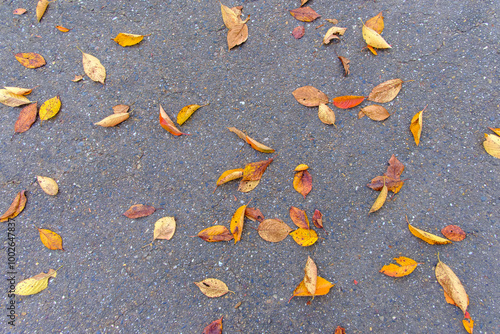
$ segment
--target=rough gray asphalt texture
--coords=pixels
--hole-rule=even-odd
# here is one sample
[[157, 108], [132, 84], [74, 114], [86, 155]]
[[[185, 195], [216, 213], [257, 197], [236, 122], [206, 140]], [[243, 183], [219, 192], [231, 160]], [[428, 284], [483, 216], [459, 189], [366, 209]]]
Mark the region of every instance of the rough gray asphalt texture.
[[[28, 189], [28, 204], [16, 221], [17, 281], [64, 265], [42, 294], [18, 298], [16, 327], [9, 327], [4, 306], [0, 319], [2, 333], [199, 333], [212, 321], [224, 316], [224, 333], [332, 333], [339, 324], [349, 333], [464, 333], [461, 310], [446, 303], [434, 273], [437, 255], [457, 273], [470, 297], [469, 311], [476, 323], [475, 333], [500, 333], [499, 234], [500, 160], [485, 153], [482, 144], [487, 127], [500, 127], [499, 1], [310, 1], [309, 5], [323, 17], [311, 23], [298, 22], [287, 11], [298, 7], [299, 1], [263, 1], [223, 2], [229, 6], [244, 5], [243, 15], [250, 14], [248, 42], [228, 52], [219, 1], [58, 1], [51, 3], [40, 24], [35, 21], [35, 1], [3, 1], [0, 6], [2, 86], [36, 87], [29, 98], [40, 103], [58, 94], [63, 102], [59, 115], [43, 124], [38, 120], [28, 132], [12, 136], [19, 109], [0, 105], [0, 212], [7, 209], [18, 190]], [[209, 243], [191, 237], [215, 222], [228, 226], [235, 209], [249, 201], [269, 218], [279, 218], [293, 226], [287, 211], [291, 205], [304, 209], [311, 218], [315, 208], [323, 211], [325, 228], [316, 244], [307, 248], [297, 245], [291, 237], [273, 245], [259, 238], [255, 222], [246, 221], [241, 242]], [[291, 91], [310, 84], [332, 97], [344, 95], [367, 95], [375, 85], [395, 77], [406, 81], [397, 99], [385, 105], [392, 115], [382, 123], [356, 117], [359, 107], [348, 110], [335, 109], [337, 128], [320, 123], [316, 109], [297, 104]], [[221, 172], [270, 157], [257, 152], [226, 129], [234, 125], [278, 152], [255, 191], [245, 194], [238, 192], [236, 181], [212, 191]], [[405, 165], [403, 189], [376, 214], [366, 215], [378, 193], [365, 186], [374, 177], [382, 174], [392, 153]], [[301, 279], [308, 254], [316, 261], [320, 275], [337, 285], [325, 296], [318, 297], [308, 306], [305, 296], [286, 303]], [[449, 223], [461, 226], [469, 234], [463, 242], [434, 247], [412, 236], [406, 227], [405, 214], [413, 225], [436, 234]], [[383, 35], [393, 48], [374, 56], [364, 48], [360, 18], [366, 20], [382, 10], [386, 21]], [[210, 102], [180, 128], [191, 136], [173, 137], [158, 125], [159, 103], [173, 119], [184, 105]], [[73, 84], [74, 75], [84, 75], [78, 47], [99, 58], [108, 72], [105, 86], [88, 79]], [[423, 263], [408, 277], [394, 279], [378, 273], [381, 267], [401, 255]], [[293, 170], [298, 163], [309, 164], [314, 188], [305, 200], [292, 188]], [[164, 216], [175, 216], [178, 226], [173, 239], [145, 247], [152, 239], [154, 222]], [[221, 279], [236, 293], [213, 299], [205, 297], [193, 283], [209, 277]], [[130, 119], [113, 129], [93, 125], [112, 112], [112, 105], [133, 103]], [[36, 227], [49, 228], [63, 236], [65, 251], [50, 251], [41, 244]], [[323, 18], [334, 18], [348, 30], [337, 45], [321, 46], [321, 38], [331, 25]], [[26, 69], [13, 58], [16, 52], [39, 52], [48, 62], [40, 69]], [[408, 127], [412, 116], [426, 106], [421, 144], [417, 148]], [[129, 219], [121, 214], [137, 202], [161, 208], [147, 218]], [[135, 47], [123, 48], [111, 40], [118, 33], [152, 34]], [[55, 198], [44, 194], [35, 181], [35, 175], [53, 176], [61, 191]], [[3, 224], [0, 233], [2, 239], [1, 268], [7, 278], [7, 224]], [[345, 78], [335, 52], [351, 60], [351, 76]], [[290, 33], [298, 24], [306, 27], [305, 37], [296, 41]], [[2, 306], [8, 303], [6, 281], [2, 285]], [[24, 16], [11, 15], [18, 6], [29, 9]], [[56, 24], [73, 29], [65, 34], [55, 29]]]

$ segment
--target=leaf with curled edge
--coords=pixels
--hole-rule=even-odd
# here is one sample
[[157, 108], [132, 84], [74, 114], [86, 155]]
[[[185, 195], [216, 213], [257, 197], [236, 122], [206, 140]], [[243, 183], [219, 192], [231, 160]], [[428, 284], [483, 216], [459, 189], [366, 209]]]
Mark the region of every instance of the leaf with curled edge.
[[159, 122], [162, 128], [163, 128], [175, 136], [185, 135], [189, 135], [188, 134], [181, 132], [174, 124], [168, 115], [164, 110], [160, 104], [159, 108], [160, 108]]
[[26, 196], [25, 195], [25, 189], [17, 194], [13, 201], [5, 213], [0, 216], [0, 222], [4, 222], [14, 218], [20, 214], [23, 210], [26, 204], [27, 200]]

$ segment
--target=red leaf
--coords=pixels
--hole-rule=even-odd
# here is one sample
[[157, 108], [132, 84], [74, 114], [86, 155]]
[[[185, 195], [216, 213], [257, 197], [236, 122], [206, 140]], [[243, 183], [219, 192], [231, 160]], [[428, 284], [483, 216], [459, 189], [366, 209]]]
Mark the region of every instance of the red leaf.
[[333, 99], [333, 102], [335, 106], [342, 109], [346, 109], [354, 107], [358, 105], [363, 102], [366, 97], [362, 96], [352, 96], [348, 95], [350, 96], [343, 96], [337, 97]]
[[293, 29], [295, 30], [292, 31], [292, 35], [295, 39], [299, 39], [303, 37], [305, 33], [305, 29], [304, 26], [299, 26]]
[[222, 321], [223, 317], [219, 318], [221, 319], [216, 320], [211, 323], [204, 329], [202, 334], [221, 334], [222, 332], [222, 326], [223, 328]]
[[322, 16], [318, 14], [311, 8], [309, 7], [302, 7], [296, 9], [290, 10], [290, 14], [298, 20], [300, 21], [307, 22], [311, 22], [320, 17]]
[[313, 215], [313, 224], [318, 228], [323, 228], [322, 215], [322, 213], [318, 210], [316, 209]]
[[140, 204], [135, 204], [137, 205], [132, 205], [127, 211], [122, 214], [126, 216], [127, 217], [133, 219], [148, 216], [155, 212], [155, 208], [151, 206]]

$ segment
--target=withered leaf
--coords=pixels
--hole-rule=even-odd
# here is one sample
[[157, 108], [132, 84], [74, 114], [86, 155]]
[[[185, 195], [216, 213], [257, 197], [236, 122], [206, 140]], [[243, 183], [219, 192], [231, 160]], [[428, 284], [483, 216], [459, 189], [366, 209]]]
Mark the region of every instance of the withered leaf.
[[293, 181], [293, 188], [303, 196], [305, 200], [307, 194], [312, 190], [312, 177], [308, 170], [303, 170], [305, 171], [300, 171], [295, 173]]
[[400, 176], [404, 170], [404, 166], [393, 154], [389, 161], [389, 165], [386, 171], [383, 176], [378, 176], [372, 179], [371, 183], [367, 185], [371, 189], [379, 191], [383, 188], [384, 184], [384, 180], [389, 191], [391, 191], [395, 194], [399, 192], [403, 185], [405, 181], [400, 180]]
[[444, 291], [455, 303], [465, 314], [467, 309], [468, 303], [468, 297], [466, 292], [460, 280], [452, 270], [451, 268], [442, 262], [438, 259], [438, 264], [436, 265], [435, 272], [436, 278], [437, 280], [443, 288]]
[[313, 9], [307, 6], [305, 7], [301, 7], [296, 9], [290, 10], [290, 14], [298, 20], [300, 21], [307, 22], [311, 22], [315, 20], [320, 17], [322, 16], [318, 14], [313, 10]]
[[31, 103], [31, 101], [23, 95], [17, 94], [15, 94], [10, 91], [6, 89], [0, 89], [0, 103], [1, 103], [8, 106], [15, 107], [30, 103]]
[[305, 27], [303, 26], [298, 26], [292, 30], [292, 35], [295, 39], [299, 39], [303, 37], [305, 33]]
[[0, 216], [0, 222], [4, 222], [9, 220], [10, 219], [14, 218], [22, 212], [25, 206], [27, 199], [25, 195], [25, 189], [17, 194], [10, 206], [5, 213]]
[[[500, 136], [500, 128], [495, 128], [487, 127], [492, 131], [497, 135]], [[5, 88], [7, 88], [6, 86]]]
[[313, 260], [308, 255], [308, 257], [304, 270], [305, 273], [303, 281], [305, 285], [308, 292], [312, 295], [314, 295], [316, 290], [317, 282], [317, 267]]
[[264, 219], [259, 225], [257, 230], [260, 237], [265, 240], [271, 242], [279, 242], [285, 239], [292, 230], [287, 224], [282, 221], [278, 219]]
[[39, 0], [36, 7], [36, 15], [38, 22], [40, 21], [44, 14], [49, 4], [49, 1], [47, 0]]
[[199, 288], [203, 294], [207, 296], [208, 297], [213, 298], [222, 296], [229, 292], [233, 292], [228, 289], [228, 288], [226, 284], [222, 281], [218, 279], [212, 278], [208, 278], [198, 282], [194, 282]]
[[39, 176], [37, 176], [37, 180], [39, 184], [41, 189], [47, 194], [53, 196], [57, 195], [59, 189], [57, 184], [55, 180], [49, 177]]
[[417, 262], [412, 259], [405, 257], [402, 256], [394, 259], [400, 266], [394, 264], [384, 265], [379, 272], [391, 277], [401, 277], [406, 276], [410, 274], [414, 271], [418, 264]]
[[231, 232], [234, 236], [235, 244], [239, 241], [240, 241], [244, 224], [245, 211], [247, 206], [248, 205], [243, 205], [238, 208], [234, 214], [231, 220], [230, 227]]
[[344, 69], [344, 73], [345, 77], [349, 76], [350, 72], [350, 60], [347, 58], [342, 56], [338, 56], [339, 60], [340, 60], [342, 65]]
[[58, 234], [50, 230], [37, 228], [39, 232], [40, 238], [42, 242], [48, 249], [55, 250], [64, 250], [62, 244], [62, 237]]
[[293, 206], [291, 206], [289, 210], [289, 212], [291, 219], [294, 223], [294, 224], [300, 228], [306, 229], [310, 229], [310, 226], [308, 218], [305, 212], [305, 211]]
[[85, 53], [80, 50], [82, 53], [82, 62], [84, 70], [88, 77], [94, 81], [99, 82], [104, 85], [106, 77], [106, 72], [105, 68], [101, 63], [99, 59], [92, 55]]
[[24, 66], [27, 68], [35, 69], [45, 65], [46, 63], [45, 59], [39, 54], [31, 52], [27, 52], [29, 53], [19, 53], [15, 54], [15, 58]]
[[408, 223], [408, 227], [411, 233], [418, 238], [432, 245], [436, 244], [440, 245], [453, 243], [451, 241], [440, 237], [430, 233], [417, 228]]
[[221, 315], [221, 318], [217, 320], [214, 321], [204, 328], [203, 333], [201, 334], [222, 334], [223, 325], [222, 324], [223, 317]]
[[368, 97], [368, 100], [379, 103], [386, 103], [392, 101], [398, 94], [402, 88], [403, 80], [398, 78], [396, 79], [392, 79], [384, 82], [380, 84], [373, 88]]
[[257, 187], [257, 186], [260, 182], [260, 180], [248, 180], [250, 181], [241, 180], [237, 190], [244, 193], [249, 192]]
[[173, 236], [175, 232], [176, 228], [176, 222], [174, 217], [163, 217], [156, 221], [154, 229], [154, 239], [152, 240], [161, 239], [170, 240]]
[[56, 277], [57, 273], [54, 269], [49, 269], [48, 273], [41, 273], [30, 278], [26, 279], [22, 281], [17, 284], [14, 293], [18, 295], [31, 295], [36, 294], [42, 291], [47, 288], [49, 279], [52, 277]]
[[126, 113], [127, 113], [130, 107], [130, 106], [122, 104], [120, 104], [112, 107], [113, 111], [113, 113], [117, 114]]
[[325, 124], [331, 125], [335, 125], [335, 118], [336, 120], [335, 114], [331, 108], [330, 108], [325, 104], [320, 104], [318, 108], [318, 116], [321, 121]]
[[37, 112], [37, 103], [35, 102], [23, 108], [20, 112], [17, 121], [16, 120], [14, 131], [17, 133], [21, 133], [27, 131], [35, 121], [36, 120]]
[[411, 121], [410, 127], [410, 131], [412, 132], [415, 142], [418, 147], [419, 144], [422, 130], [423, 120], [423, 112], [427, 107], [427, 105], [424, 109], [414, 115]]
[[83, 80], [83, 76], [81, 75], [75, 75], [75, 78], [70, 81], [74, 82], [78, 82], [82, 80]]
[[205, 241], [209, 242], [213, 242], [228, 241], [233, 239], [233, 235], [231, 233], [225, 226], [221, 225], [214, 225], [199, 232], [197, 236], [204, 240]]
[[273, 160], [273, 158], [270, 158], [270, 159], [262, 161], [251, 163], [246, 165], [243, 172], [243, 181], [253, 181], [260, 180], [263, 174], [269, 165]]
[[173, 135], [177, 136], [184, 135], [188, 135], [188, 134], [181, 132], [174, 124], [168, 115], [164, 110], [160, 104], [159, 108], [160, 112], [159, 117], [159, 122], [162, 128], [163, 128], [169, 132]]
[[228, 130], [236, 134], [242, 139], [246, 141], [247, 143], [251, 145], [251, 147], [260, 152], [265, 153], [271, 153], [275, 152], [275, 150], [261, 143], [246, 135], [246, 134], [234, 127], [228, 127]]
[[304, 86], [299, 88], [298, 88], [292, 93], [296, 100], [301, 104], [305, 106], [311, 107], [315, 107], [321, 104], [326, 104], [330, 101], [327, 95], [318, 89], [312, 86]]
[[323, 228], [322, 213], [318, 210], [316, 209], [313, 215], [313, 224], [318, 228]]
[[294, 291], [292, 296], [289, 300], [288, 302], [290, 302], [293, 297], [298, 296], [315, 296], [326, 295], [335, 284], [330, 283], [330, 282], [323, 278], [319, 276], [317, 278], [316, 290], [314, 294], [310, 294], [305, 285], [305, 284], [303, 280], [301, 282]]
[[299, 228], [298, 229], [290, 233], [296, 243], [304, 247], [310, 246], [314, 244], [318, 239], [317, 233], [313, 230], [309, 229]]
[[465, 239], [466, 238], [466, 234], [459, 226], [453, 225], [448, 225], [441, 230], [441, 232], [444, 236], [450, 240], [455, 241], [461, 241]]
[[132, 205], [128, 210], [123, 213], [126, 217], [133, 219], [148, 216], [155, 212], [156, 210], [154, 207], [146, 205], [140, 204], [135, 204], [137, 205]]
[[378, 105], [371, 105], [360, 109], [362, 112], [371, 119], [377, 121], [382, 121], [388, 118], [390, 115], [386, 108], [382, 106]]
[[323, 38], [323, 44], [328, 44], [334, 39], [338, 39], [338, 35], [342, 36], [345, 32], [347, 28], [343, 28], [334, 26], [328, 29]]
[[363, 96], [353, 96], [349, 95], [347, 96], [343, 96], [337, 97], [333, 99], [333, 104], [337, 107], [342, 109], [346, 109], [354, 107], [358, 105], [364, 101], [365, 97]]
[[365, 24], [368, 27], [372, 29], [379, 34], [381, 34], [384, 28], [384, 22], [382, 12], [380, 12], [380, 13], [366, 21]]
[[229, 30], [227, 36], [227, 42], [229, 50], [238, 45], [240, 45], [245, 42], [248, 38], [248, 27], [246, 24], [251, 16], [249, 16], [244, 20], [241, 19], [242, 11], [242, 6], [231, 8], [231, 9], [221, 4], [221, 11], [224, 23]]
[[100, 121], [96, 123], [94, 123], [94, 125], [98, 125], [104, 127], [112, 127], [117, 125], [128, 119], [130, 115], [127, 111], [123, 113], [115, 113], [106, 117]]
[[370, 209], [369, 213], [372, 213], [377, 211], [382, 207], [386, 200], [388, 192], [388, 189], [386, 185], [384, 183], [383, 187], [374, 203]]
[[261, 211], [257, 208], [255, 208], [247, 207], [245, 211], [245, 216], [251, 220], [253, 221], [257, 221], [262, 222], [264, 219], [264, 217]]
[[310, 0], [301, 0], [301, 6], [302, 6]]

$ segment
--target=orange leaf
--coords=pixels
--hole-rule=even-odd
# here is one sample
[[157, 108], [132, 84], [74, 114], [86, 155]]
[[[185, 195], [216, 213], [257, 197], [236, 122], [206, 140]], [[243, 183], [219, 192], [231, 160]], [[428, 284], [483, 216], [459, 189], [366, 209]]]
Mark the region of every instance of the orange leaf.
[[305, 199], [307, 194], [312, 190], [312, 177], [308, 170], [304, 170], [306, 171], [300, 171], [295, 174], [293, 182], [293, 186], [296, 191], [303, 195], [304, 199]]
[[334, 334], [346, 334], [345, 330], [346, 329], [340, 326], [338, 326], [335, 331]]
[[310, 246], [314, 244], [318, 239], [317, 233], [313, 230], [309, 229], [299, 228], [298, 229], [290, 233], [296, 243], [304, 247]]
[[238, 208], [234, 214], [231, 220], [230, 227], [231, 232], [234, 236], [235, 244], [239, 241], [240, 241], [244, 224], [245, 208], [246, 210], [247, 205], [243, 205]]
[[421, 134], [423, 121], [422, 114], [424, 110], [425, 110], [427, 106], [425, 108], [413, 116], [410, 126], [410, 130], [412, 133], [414, 137], [415, 142], [417, 146], [419, 145]]
[[337, 97], [333, 99], [333, 102], [335, 106], [342, 109], [346, 109], [354, 107], [358, 105], [364, 101], [365, 97], [363, 96], [352, 96], [348, 95], [350, 96], [343, 96]]
[[66, 28], [62, 26], [57, 25], [56, 28], [60, 31], [66, 33], [64, 32], [69, 32], [71, 29]]
[[299, 228], [310, 229], [310, 226], [309, 221], [306, 214], [304, 210], [298, 209], [297, 207], [291, 206], [289, 210], [289, 213], [291, 218], [295, 225], [299, 227]]
[[27, 68], [31, 68], [34, 69], [45, 65], [46, 63], [45, 59], [39, 54], [31, 52], [27, 53], [19, 53], [15, 54], [16, 59], [24, 66]]
[[386, 172], [383, 176], [378, 176], [372, 179], [371, 183], [367, 185], [371, 189], [379, 191], [384, 187], [384, 181], [389, 191], [391, 191], [395, 194], [399, 192], [405, 182], [399, 179], [404, 169], [404, 166], [393, 154], [389, 161], [389, 165]]
[[14, 10], [13, 13], [15, 15], [21, 15], [25, 13], [26, 13], [27, 10], [23, 8], [18, 8]]
[[326, 295], [335, 284], [330, 283], [330, 282], [323, 278], [317, 275], [317, 279], [316, 290], [314, 294], [312, 294], [308, 291], [304, 282], [304, 281], [301, 282], [294, 291], [292, 297], [288, 300], [290, 301], [293, 297], [298, 296], [313, 296]]
[[247, 207], [245, 211], [245, 216], [253, 221], [257, 221], [262, 222], [264, 219], [264, 217], [261, 211], [257, 208], [255, 208]]
[[378, 105], [371, 105], [360, 109], [362, 110], [360, 111], [362, 112], [371, 119], [377, 121], [382, 121], [388, 118], [390, 115], [387, 109], [382, 106]]
[[305, 7], [301, 7], [296, 9], [290, 10], [290, 14], [298, 20], [300, 21], [307, 22], [311, 22], [320, 17], [322, 16], [318, 14], [313, 10], [313, 9], [307, 6]]
[[253, 181], [260, 180], [263, 174], [269, 165], [273, 160], [273, 158], [270, 158], [270, 159], [262, 161], [251, 163], [246, 165], [243, 172], [243, 181]]
[[298, 88], [292, 92], [295, 99], [301, 104], [308, 107], [315, 107], [321, 104], [326, 104], [330, 101], [327, 95], [318, 89], [312, 86], [304, 86], [299, 88]]
[[447, 226], [441, 230], [441, 233], [447, 238], [453, 241], [461, 241], [465, 239], [466, 235], [466, 234], [459, 226], [453, 225], [449, 225]]
[[304, 26], [298, 26], [292, 30], [292, 35], [295, 39], [299, 39], [303, 37], [305, 33], [305, 30]]
[[367, 45], [367, 48], [375, 55], [377, 55], [377, 52], [375, 48], [369, 45]]
[[213, 242], [228, 241], [233, 239], [233, 235], [230, 232], [225, 226], [221, 225], [214, 225], [199, 232], [197, 236], [204, 240], [208, 242]]
[[37, 104], [36, 102], [34, 103], [29, 105], [23, 108], [20, 112], [17, 120], [15, 124], [15, 129], [14, 129], [16, 133], [21, 133], [27, 131], [35, 121], [36, 120], [37, 112]]
[[132, 205], [127, 211], [122, 214], [126, 216], [127, 217], [133, 219], [148, 216], [155, 212], [156, 210], [154, 207], [146, 205], [140, 204], [135, 204], [137, 205]]
[[17, 194], [10, 206], [5, 213], [0, 216], [0, 222], [4, 222], [16, 217], [17, 216], [22, 212], [25, 206], [27, 200], [25, 195], [25, 191], [23, 190]]
[[381, 34], [384, 28], [384, 22], [382, 12], [380, 12], [380, 13], [366, 21], [365, 25], [370, 28], [372, 29], [379, 34]]
[[223, 325], [222, 322], [223, 318], [221, 315], [221, 318], [217, 320], [214, 321], [204, 328], [203, 333], [201, 334], [222, 334]]
[[417, 262], [409, 258], [405, 257], [399, 257], [394, 259], [400, 266], [394, 264], [384, 265], [379, 272], [380, 272], [388, 276], [395, 277], [401, 277], [406, 276], [410, 274], [414, 271], [418, 264]]
[[62, 244], [62, 239], [60, 235], [50, 230], [37, 228], [39, 232], [41, 241], [48, 249], [55, 250], [64, 250]]
[[487, 127], [492, 131], [497, 135], [500, 136], [500, 128], [495, 128]]
[[469, 318], [470, 319], [464, 318], [462, 321], [464, 327], [467, 332], [471, 334], [473, 333], [474, 322], [473, 319]]
[[177, 129], [172, 121], [164, 110], [160, 104], [160, 114], [159, 118], [160, 124], [162, 127], [173, 135], [178, 136], [183, 135], [187, 135], [189, 134], [183, 133], [178, 129]]
[[322, 213], [318, 210], [316, 209], [313, 215], [313, 224], [318, 228], [323, 228]]

